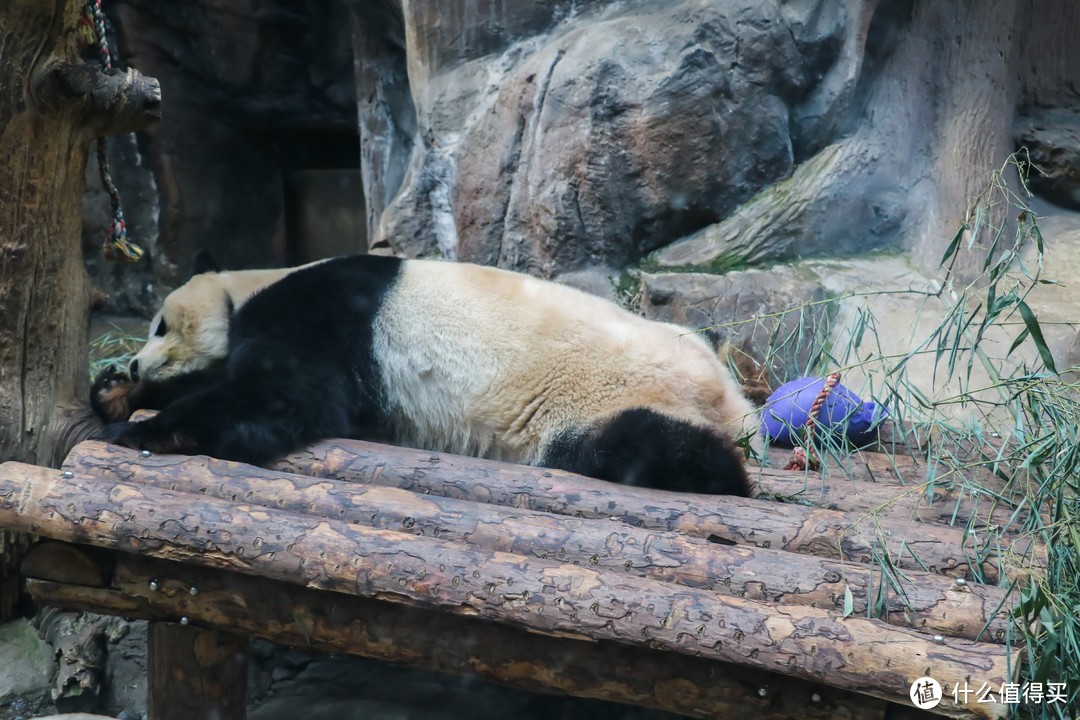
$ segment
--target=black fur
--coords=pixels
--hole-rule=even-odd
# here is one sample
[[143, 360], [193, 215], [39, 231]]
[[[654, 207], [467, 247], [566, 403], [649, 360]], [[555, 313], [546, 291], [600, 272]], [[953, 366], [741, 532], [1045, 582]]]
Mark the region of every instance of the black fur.
[[332, 261], [294, 272], [256, 294], [236, 311], [229, 328], [229, 353], [223, 372], [214, 377], [201, 377], [199, 388], [171, 401], [156, 417], [140, 423], [122, 423], [106, 428], [105, 438], [120, 444], [160, 452], [195, 453], [252, 463], [264, 463], [300, 446], [328, 437], [380, 437], [376, 430], [386, 425], [380, 416], [381, 392], [372, 349], [372, 324], [384, 297], [400, 274], [401, 260], [386, 257], [363, 256]]
[[204, 249], [198, 249], [193, 255], [191, 267], [191, 276], [202, 274], [208, 272], [220, 272], [221, 269], [210, 253]]
[[631, 485], [686, 492], [747, 496], [751, 493], [740, 450], [727, 439], [706, 428], [669, 417], [647, 408], [636, 408], [620, 413], [612, 419], [591, 429], [568, 431], [551, 443], [540, 464], [600, 479]]
[[[394, 433], [381, 409], [388, 406], [373, 350], [373, 323], [386, 295], [401, 273], [402, 261], [387, 257], [362, 256], [335, 260], [296, 271], [257, 293], [230, 316], [228, 358], [218, 366], [163, 382], [135, 382], [115, 370], [108, 371], [96, 382], [91, 401], [102, 418], [117, 421], [142, 406], [161, 409], [158, 415], [141, 423], [116, 422], [105, 427], [104, 438], [126, 446], [163, 453], [180, 452], [262, 464], [319, 439], [338, 437], [389, 440]], [[568, 432], [550, 445], [541, 464], [615, 482], [673, 490], [747, 496], [750, 488], [738, 449], [727, 439], [707, 429], [643, 408], [624, 411], [608, 422]]]
[[134, 381], [116, 365], [111, 365], [101, 372], [91, 388], [90, 403], [93, 410], [106, 423], [126, 420], [134, 410], [141, 409], [160, 410], [176, 400], [224, 377], [225, 365], [222, 361], [206, 369], [161, 381]]

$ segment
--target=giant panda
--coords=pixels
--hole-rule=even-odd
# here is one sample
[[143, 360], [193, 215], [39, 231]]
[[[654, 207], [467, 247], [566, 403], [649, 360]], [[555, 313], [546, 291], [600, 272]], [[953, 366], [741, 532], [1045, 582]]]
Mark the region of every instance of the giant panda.
[[[632, 485], [718, 494], [748, 495], [749, 483], [736, 440], [757, 426], [753, 409], [707, 339], [682, 327], [643, 319], [607, 300], [559, 284], [508, 271], [470, 264], [356, 255], [283, 270], [221, 272], [203, 261], [190, 281], [170, 294], [151, 324], [149, 339], [123, 372], [113, 367], [95, 381], [90, 402], [107, 423], [103, 436], [121, 445], [158, 452], [181, 452], [261, 464], [322, 438], [348, 437], [554, 468]], [[141, 407], [161, 409], [151, 420], [125, 423], [130, 412]]]

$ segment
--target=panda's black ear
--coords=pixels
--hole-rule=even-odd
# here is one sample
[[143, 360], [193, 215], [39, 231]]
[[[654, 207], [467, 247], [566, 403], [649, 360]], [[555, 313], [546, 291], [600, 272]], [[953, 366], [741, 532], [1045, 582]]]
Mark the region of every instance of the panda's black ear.
[[214, 260], [209, 251], [204, 249], [200, 249], [195, 252], [192, 260], [191, 275], [193, 276], [209, 272], [220, 272], [221, 268]]

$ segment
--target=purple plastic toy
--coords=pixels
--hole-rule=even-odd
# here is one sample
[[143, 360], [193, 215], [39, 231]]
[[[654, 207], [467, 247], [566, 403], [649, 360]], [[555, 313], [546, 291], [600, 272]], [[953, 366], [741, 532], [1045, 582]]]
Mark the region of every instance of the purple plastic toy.
[[[766, 441], [770, 443], [792, 446], [792, 433], [798, 433], [804, 428], [814, 402], [826, 382], [825, 378], [812, 378], [804, 377], [785, 383], [772, 393], [761, 410], [761, 429]], [[849, 440], [857, 445], [864, 445], [873, 439], [873, 429], [887, 417], [889, 409], [872, 401], [865, 402], [841, 384], [837, 384], [828, 395], [816, 419], [816, 429], [823, 431], [843, 431]]]

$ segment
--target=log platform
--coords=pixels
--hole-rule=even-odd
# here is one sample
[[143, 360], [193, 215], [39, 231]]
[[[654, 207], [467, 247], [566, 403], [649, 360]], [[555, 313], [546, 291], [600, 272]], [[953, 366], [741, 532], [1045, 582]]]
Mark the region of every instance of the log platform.
[[953, 686], [1009, 683], [1018, 664], [1017, 629], [1010, 625], [1010, 582], [1038, 569], [1043, 551], [1021, 533], [995, 532], [1034, 511], [996, 487], [990, 502], [957, 486], [920, 484], [918, 463], [869, 453], [856, 472], [803, 473], [755, 468], [759, 498], [740, 499], [629, 488], [556, 471], [347, 440], [332, 439], [262, 469], [205, 457], [157, 456], [95, 442], [78, 444], [60, 470], [10, 462], [0, 465], [0, 528], [33, 533], [43, 539], [23, 562], [29, 592], [43, 604], [151, 620], [150, 716], [243, 718], [248, 637], [481, 677], [525, 689], [623, 702], [703, 718], [890, 718], [915, 716], [908, 692], [916, 678], [933, 677], [947, 690], [933, 713], [952, 717], [1004, 717], [1008, 706], [952, 698]]

